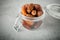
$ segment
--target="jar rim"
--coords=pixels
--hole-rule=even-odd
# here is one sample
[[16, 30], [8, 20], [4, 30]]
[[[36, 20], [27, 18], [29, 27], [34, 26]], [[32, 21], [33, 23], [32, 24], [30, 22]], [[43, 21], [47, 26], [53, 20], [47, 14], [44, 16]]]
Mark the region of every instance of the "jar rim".
[[22, 15], [19, 16], [22, 16], [24, 18], [28, 18], [35, 19], [32, 21], [36, 21], [44, 19], [45, 15], [45, 11], [46, 10], [42, 9], [43, 13], [41, 16], [37, 17], [28, 17], [21, 14], [23, 13], [19, 13]]

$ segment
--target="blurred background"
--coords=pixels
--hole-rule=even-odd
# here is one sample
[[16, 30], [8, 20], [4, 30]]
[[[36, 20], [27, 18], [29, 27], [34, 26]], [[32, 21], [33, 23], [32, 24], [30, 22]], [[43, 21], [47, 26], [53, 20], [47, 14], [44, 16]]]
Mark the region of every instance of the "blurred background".
[[23, 4], [32, 2], [33, 3], [37, 3], [41, 5], [43, 7], [45, 7], [50, 4], [56, 3], [60, 4], [60, 0], [0, 0], [0, 40], [60, 40], [60, 21], [56, 22], [58, 21], [56, 20], [51, 17], [46, 16], [45, 20], [44, 21], [44, 25], [42, 25], [40, 30], [30, 31], [25, 31], [17, 32], [14, 28], [13, 26], [19, 11], [19, 10]]

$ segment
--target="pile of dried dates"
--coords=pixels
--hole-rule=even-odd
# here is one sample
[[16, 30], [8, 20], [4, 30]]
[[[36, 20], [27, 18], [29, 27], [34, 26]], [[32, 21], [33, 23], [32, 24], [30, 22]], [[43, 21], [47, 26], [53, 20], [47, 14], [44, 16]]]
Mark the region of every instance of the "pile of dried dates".
[[[31, 3], [29, 4], [27, 4], [23, 5], [21, 11], [22, 15], [24, 15], [24, 16], [33, 18], [34, 17], [38, 17], [42, 15], [43, 13], [42, 8], [39, 4], [35, 4]], [[23, 20], [23, 22], [22, 23], [25, 28], [29, 29], [33, 29], [37, 28], [41, 25], [42, 21], [41, 20], [36, 22], [33, 22], [29, 20]]]

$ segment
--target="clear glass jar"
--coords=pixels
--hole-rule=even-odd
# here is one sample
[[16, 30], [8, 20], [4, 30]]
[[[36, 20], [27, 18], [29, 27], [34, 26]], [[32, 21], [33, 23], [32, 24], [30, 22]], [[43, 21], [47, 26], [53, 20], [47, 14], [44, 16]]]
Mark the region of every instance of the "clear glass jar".
[[32, 30], [39, 28], [41, 25], [45, 16], [45, 11], [43, 9], [43, 14], [41, 16], [37, 17], [28, 17], [21, 14], [23, 13], [20, 13], [21, 18], [22, 22], [21, 23], [23, 27], [27, 29]]
[[37, 29], [43, 24], [43, 20], [45, 16], [45, 12], [42, 8], [43, 12], [43, 14], [41, 16], [37, 17], [27, 17], [23, 15], [21, 14], [23, 13], [19, 13], [19, 18], [18, 16], [15, 22], [15, 25], [14, 26], [15, 30], [20, 31], [24, 29], [24, 28], [29, 30], [33, 30]]
[[[20, 30], [21, 27], [23, 27], [29, 30], [38, 29], [41, 25], [43, 22], [43, 20], [45, 16], [45, 11], [42, 6], [43, 13], [42, 16], [36, 17], [30, 18], [32, 17], [27, 17], [21, 14], [21, 7], [25, 4], [34, 3], [32, 4], [37, 4], [41, 5], [40, 0], [39, 1], [33, 0], [17, 0], [17, 5], [18, 9], [17, 7], [18, 11], [18, 18], [16, 20], [14, 27], [16, 30]], [[19, 22], [19, 20], [20, 20], [20, 21]], [[17, 21], [18, 21], [18, 22], [17, 23]], [[20, 26], [19, 27], [19, 25], [20, 25]]]

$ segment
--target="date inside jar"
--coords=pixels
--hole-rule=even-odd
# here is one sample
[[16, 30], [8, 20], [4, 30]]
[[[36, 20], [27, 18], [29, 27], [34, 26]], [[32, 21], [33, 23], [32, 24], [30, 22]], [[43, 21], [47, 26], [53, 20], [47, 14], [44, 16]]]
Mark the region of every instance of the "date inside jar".
[[[43, 13], [41, 5], [37, 4], [29, 3], [31, 4], [27, 4], [23, 5], [21, 11], [22, 15], [24, 15], [24, 16], [33, 18], [36, 17], [36, 18], [42, 16]], [[23, 20], [22, 24], [25, 28], [30, 29], [35, 29], [39, 27], [42, 23], [42, 20], [37, 21], [33, 22], [35, 21], [31, 21], [31, 19], [27, 20], [23, 19], [22, 22]]]

